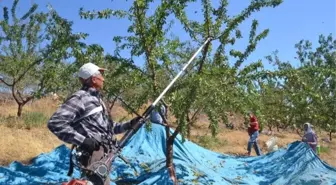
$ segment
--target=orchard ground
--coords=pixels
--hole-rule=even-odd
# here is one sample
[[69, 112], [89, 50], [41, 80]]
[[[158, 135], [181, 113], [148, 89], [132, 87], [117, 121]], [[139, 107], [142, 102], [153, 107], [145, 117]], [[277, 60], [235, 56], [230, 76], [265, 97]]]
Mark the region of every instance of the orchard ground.
[[[32, 158], [42, 153], [50, 152], [53, 149], [63, 143], [47, 129], [46, 123], [49, 118], [57, 108], [58, 102], [49, 98], [46, 98], [29, 103], [24, 108], [24, 113], [21, 119], [16, 118], [17, 105], [12, 101], [0, 101], [0, 165], [7, 165], [14, 161], [19, 161], [28, 164]], [[217, 152], [234, 155], [244, 155], [246, 151], [248, 136], [245, 130], [239, 129], [230, 130], [220, 125], [218, 137], [214, 138], [211, 137], [207, 119], [203, 116], [192, 128], [190, 140], [204, 147]], [[285, 147], [290, 143], [301, 139], [294, 131], [286, 130], [281, 130], [270, 134], [265, 134], [267, 131], [260, 135], [259, 143], [264, 153], [266, 153], [266, 141], [275, 136], [278, 138], [277, 144], [279, 147]], [[317, 130], [321, 147], [321, 151], [320, 158], [332, 166], [336, 168], [336, 136], [333, 134], [331, 143], [322, 141], [323, 138], [328, 138], [328, 133]], [[114, 120], [124, 120], [132, 117], [122, 107], [117, 104], [113, 108], [111, 113]], [[238, 125], [243, 123], [241, 116], [234, 115], [230, 117], [230, 121]], [[254, 150], [252, 155], [255, 155]]]

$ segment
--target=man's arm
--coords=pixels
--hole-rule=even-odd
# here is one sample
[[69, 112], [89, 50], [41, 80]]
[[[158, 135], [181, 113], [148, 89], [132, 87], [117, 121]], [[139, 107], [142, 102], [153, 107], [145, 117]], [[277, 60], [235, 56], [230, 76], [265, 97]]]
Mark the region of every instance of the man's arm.
[[254, 122], [250, 122], [251, 127], [252, 126], [255, 126], [259, 123], [256, 121]]
[[310, 145], [317, 145], [317, 138], [316, 134], [313, 134], [313, 141], [309, 142]]
[[113, 133], [118, 134], [124, 133], [125, 132], [130, 129], [131, 129], [131, 125], [130, 121], [128, 121], [124, 123], [120, 123], [114, 122], [111, 118], [110, 123], [111, 124], [113, 131]]
[[162, 116], [163, 115], [166, 119], [167, 117], [167, 110], [165, 106], [163, 105], [160, 107], [161, 113], [160, 115]]
[[302, 138], [303, 136], [300, 134], [299, 129], [296, 129], [297, 134]]
[[60, 107], [58, 109], [53, 115], [48, 122], [48, 126], [49, 130], [55, 134], [59, 139], [67, 143], [78, 145], [79, 145], [84, 142], [85, 137], [73, 129], [70, 125], [71, 122], [75, 120], [76, 117], [84, 113], [85, 112], [85, 108], [83, 103], [80, 98], [80, 97], [75, 95], [70, 98]]

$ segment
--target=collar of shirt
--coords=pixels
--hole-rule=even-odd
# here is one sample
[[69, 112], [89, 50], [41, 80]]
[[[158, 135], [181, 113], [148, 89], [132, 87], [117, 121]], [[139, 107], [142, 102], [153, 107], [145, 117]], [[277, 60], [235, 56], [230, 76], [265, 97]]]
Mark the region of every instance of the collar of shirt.
[[82, 89], [83, 90], [84, 90], [88, 92], [92, 95], [100, 98], [101, 94], [100, 93], [98, 90], [92, 87], [83, 86]]

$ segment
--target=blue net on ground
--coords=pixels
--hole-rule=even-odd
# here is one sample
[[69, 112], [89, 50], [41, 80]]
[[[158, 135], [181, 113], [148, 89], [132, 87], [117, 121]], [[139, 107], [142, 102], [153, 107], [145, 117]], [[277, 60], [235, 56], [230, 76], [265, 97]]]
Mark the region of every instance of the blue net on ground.
[[[298, 141], [292, 143], [285, 149], [281, 149], [263, 156], [255, 157], [238, 157], [216, 153], [203, 148], [189, 141], [182, 142], [179, 135], [174, 143], [174, 163], [179, 184], [218, 184], [222, 185], [229, 184], [259, 184], [263, 185], [290, 184], [307, 184], [311, 185], [318, 184], [336, 184], [336, 169], [323, 162], [306, 144]], [[124, 149], [122, 153], [130, 162], [132, 167], [119, 159], [117, 159], [113, 164], [114, 171], [110, 174], [112, 180], [118, 180], [117, 182], [124, 182], [143, 185], [155, 184], [159, 185], [166, 184], [174, 184], [170, 181], [167, 169], [165, 167], [165, 151], [166, 147], [165, 138], [165, 131], [164, 127], [157, 125], [153, 125], [151, 133], [142, 128], [131, 139]], [[0, 167], [0, 184], [11, 184], [15, 185], [20, 184], [34, 185], [43, 184], [57, 184], [69, 180], [67, 173], [69, 165], [69, 150], [65, 145], [61, 145], [50, 153], [42, 154], [33, 159], [32, 164], [28, 165], [23, 165], [18, 162], [13, 162], [7, 167]], [[79, 172], [76, 168], [72, 177], [79, 177]]]

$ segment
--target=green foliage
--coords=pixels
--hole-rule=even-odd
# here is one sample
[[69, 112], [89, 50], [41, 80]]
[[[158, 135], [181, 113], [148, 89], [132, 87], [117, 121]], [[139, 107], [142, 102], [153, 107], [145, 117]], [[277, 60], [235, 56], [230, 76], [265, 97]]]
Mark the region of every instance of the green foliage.
[[[289, 128], [307, 121], [330, 132], [336, 132], [336, 118], [336, 41], [330, 36], [320, 36], [318, 47], [314, 50], [311, 42], [302, 40], [296, 45], [299, 67], [294, 67], [293, 61], [283, 62], [276, 54], [265, 58], [276, 67], [276, 71], [268, 71], [263, 68], [262, 59], [243, 66], [247, 59], [257, 48], [259, 42], [268, 36], [269, 30], [258, 30], [259, 20], [252, 20], [250, 29], [247, 36], [243, 35], [239, 28], [240, 24], [249, 19], [253, 13], [268, 7], [273, 8], [281, 4], [283, 0], [252, 0], [249, 5], [238, 14], [233, 16], [228, 15], [228, 0], [220, 0], [217, 7], [210, 0], [165, 0], [158, 2], [150, 0], [135, 0], [127, 11], [107, 9], [97, 11], [80, 9], [80, 17], [84, 19], [108, 19], [112, 17], [127, 20], [129, 24], [126, 34], [114, 36], [113, 41], [116, 45], [114, 53], [105, 55], [102, 47], [98, 44], [86, 45], [82, 41], [88, 35], [83, 33], [72, 34], [72, 23], [58, 15], [50, 6], [48, 13], [38, 12], [36, 3], [20, 17], [17, 16], [17, 6], [19, 1], [15, 0], [11, 8], [4, 7], [0, 27], [3, 33], [0, 37], [1, 48], [0, 55], [0, 81], [10, 89], [20, 108], [32, 99], [41, 97], [50, 92], [61, 92], [66, 96], [79, 88], [80, 85], [76, 79], [76, 72], [81, 65], [88, 62], [93, 62], [106, 68], [104, 93], [111, 104], [121, 98], [136, 110], [141, 110], [158, 96], [205, 40], [211, 38], [211, 42], [207, 43], [200, 54], [182, 76], [167, 93], [164, 98], [169, 108], [169, 112], [176, 119], [177, 129], [184, 138], [190, 134], [191, 125], [195, 123], [201, 114], [206, 115], [210, 122], [209, 128], [212, 136], [216, 136], [220, 124], [229, 124], [227, 113], [232, 112], [246, 114], [250, 110], [257, 115], [261, 130], [265, 128]], [[202, 17], [199, 21], [187, 16], [187, 7], [192, 3], [200, 5], [202, 10]], [[25, 122], [31, 126], [43, 122], [45, 118], [36, 113], [23, 114]], [[191, 37], [190, 41], [184, 42], [172, 32], [171, 28], [177, 23], [182, 25], [185, 33]], [[205, 136], [198, 139], [206, 147], [214, 147], [223, 143], [212, 137]], [[249, 39], [244, 50], [230, 49], [243, 37]], [[146, 65], [139, 67], [133, 62], [138, 58], [143, 58]], [[130, 58], [122, 57], [122, 52], [130, 52]], [[150, 129], [151, 125], [147, 123], [146, 128]], [[125, 110], [132, 111], [125, 105]], [[70, 63], [70, 58], [75, 60]]]
[[[268, 35], [268, 29], [257, 33], [258, 21], [253, 19], [248, 44], [245, 51], [232, 50], [228, 53], [224, 48], [230, 45], [234, 45], [236, 40], [241, 39], [242, 35], [238, 27], [245, 20], [249, 18], [251, 14], [265, 7], [275, 7], [283, 1], [276, 0], [254, 1], [238, 15], [231, 17], [227, 15], [228, 1], [221, 0], [218, 7], [214, 7], [210, 1], [206, 0], [199, 2], [202, 8], [203, 21], [190, 20], [186, 12], [186, 7], [195, 1], [161, 1], [157, 5], [149, 0], [135, 0], [127, 12], [120, 10], [105, 9], [101, 11], [90, 11], [80, 10], [81, 17], [85, 19], [104, 19], [112, 16], [131, 21], [127, 31], [129, 36], [115, 36], [113, 40], [117, 46], [114, 55], [108, 57], [107, 63], [112, 72], [105, 77], [107, 83], [105, 90], [108, 95], [108, 99], [112, 100], [118, 95], [137, 109], [149, 100], [153, 101], [179, 71], [184, 63], [189, 59], [200, 44], [209, 37], [219, 41], [219, 46], [215, 49], [210, 42], [204, 47], [201, 57], [195, 59], [195, 64], [188, 69], [186, 74], [175, 83], [173, 88], [165, 95], [165, 101], [170, 105], [169, 109], [177, 121], [179, 130], [183, 136], [189, 135], [188, 125], [194, 123], [201, 113], [206, 113], [210, 120], [210, 128], [213, 135], [217, 135], [219, 122], [227, 123], [227, 117], [225, 113], [229, 111], [243, 112], [245, 108], [246, 89], [252, 84], [263, 65], [260, 61], [239, 69], [241, 65], [256, 48], [258, 42]], [[176, 23], [168, 18], [171, 14], [176, 17], [193, 40], [189, 42], [181, 42], [169, 29]], [[134, 57], [143, 57], [146, 65], [142, 68], [135, 66], [133, 61]], [[120, 57], [121, 51], [129, 51], [131, 55], [129, 59]], [[229, 65], [228, 59], [230, 55], [237, 59], [233, 66]], [[149, 11], [149, 7], [153, 7], [153, 11]], [[254, 86], [252, 91], [256, 92]]]
[[[104, 88], [105, 94], [108, 100], [113, 101], [116, 97], [124, 99], [131, 107], [138, 108], [142, 106], [146, 102], [146, 98], [148, 98], [147, 94], [143, 93], [144, 84], [141, 83], [147, 81], [146, 74], [142, 70], [135, 66], [133, 61], [131, 61], [118, 57], [108, 55], [105, 58], [105, 66], [109, 71], [105, 75], [105, 83]], [[130, 112], [132, 111], [126, 106], [123, 107]]]
[[[148, 13], [148, 8], [153, 4], [152, 1], [134, 1], [128, 12], [120, 10], [114, 10], [108, 9], [101, 11], [85, 11], [82, 8], [80, 13], [81, 17], [87, 19], [100, 18], [108, 18], [112, 16], [119, 18], [126, 18], [131, 21], [131, 23], [127, 31], [129, 36], [115, 36], [113, 39], [117, 46], [117, 47], [113, 56], [108, 56], [108, 68], [113, 71], [106, 76], [106, 82], [113, 84], [112, 86], [106, 85], [106, 91], [110, 100], [116, 96], [120, 96], [133, 107], [137, 109], [149, 100], [153, 100], [159, 93], [158, 89], [164, 88], [158, 83], [163, 81], [165, 75], [163, 67], [168, 63], [164, 45], [167, 28], [164, 27], [171, 8], [174, 4], [173, 1], [162, 1], [156, 8], [153, 14]], [[142, 69], [134, 64], [133, 57], [144, 57], [146, 62], [144, 68]], [[127, 59], [120, 56], [122, 50], [130, 51], [131, 58]], [[159, 65], [159, 61], [164, 61], [163, 65]]]
[[193, 175], [195, 178], [196, 179], [192, 179], [192, 184], [197, 185], [201, 184], [200, 183], [200, 179], [202, 178], [206, 178], [206, 174], [205, 174], [202, 172], [196, 169], [192, 169]]
[[64, 61], [72, 56], [72, 52], [71, 48], [78, 48], [84, 44], [79, 41], [87, 36], [83, 33], [73, 34], [71, 29], [72, 23], [62, 18], [49, 5], [49, 11], [45, 13], [37, 11], [37, 5], [35, 4], [21, 17], [17, 17], [16, 11], [19, 0], [14, 0], [11, 10], [11, 20], [9, 17], [8, 7], [3, 8], [4, 12], [3, 17], [0, 22], [0, 27], [3, 34], [0, 38], [1, 49], [0, 54], [0, 73], [1, 77], [0, 81], [6, 85], [11, 90], [13, 97], [18, 105], [18, 116], [21, 116], [22, 107], [33, 98], [38, 98], [45, 95], [50, 92], [58, 90], [61, 84], [57, 81], [63, 74], [65, 65]]
[[[258, 22], [254, 20], [251, 27], [249, 43], [244, 51], [231, 50], [229, 53], [225, 52], [225, 46], [234, 45], [236, 40], [242, 38], [241, 32], [237, 29], [240, 24], [250, 16], [252, 12], [258, 11], [264, 7], [273, 7], [279, 5], [282, 1], [252, 1], [250, 5], [239, 14], [231, 18], [227, 14], [228, 1], [223, 0], [218, 7], [213, 7], [210, 1], [202, 1], [204, 22], [200, 22], [189, 20], [184, 9], [180, 6], [174, 7], [173, 12], [183, 25], [186, 30], [194, 41], [199, 43], [209, 37], [219, 40], [219, 45], [216, 49], [210, 44], [206, 45], [203, 50], [201, 58], [197, 59], [196, 64], [189, 74], [185, 83], [189, 90], [180, 90], [174, 93], [172, 99], [172, 107], [175, 116], [180, 120], [187, 120], [188, 124], [194, 122], [200, 112], [206, 113], [210, 121], [210, 128], [213, 135], [216, 135], [218, 131], [218, 125], [220, 122], [227, 123], [227, 118], [224, 112], [232, 111], [243, 112], [245, 108], [246, 89], [256, 79], [253, 77], [259, 73], [258, 69], [263, 67], [261, 62], [257, 62], [240, 69], [240, 66], [255, 49], [259, 41], [266, 37], [268, 33], [267, 29], [257, 35], [257, 28]], [[228, 61], [229, 55], [238, 59], [231, 67]], [[214, 55], [210, 54], [214, 51]]]
[[140, 167], [146, 171], [148, 173], [152, 172], [151, 171], [150, 166], [149, 165], [145, 163], [141, 163], [140, 166]]
[[296, 44], [297, 52], [297, 56], [300, 66], [296, 67], [292, 66], [289, 62], [281, 62], [275, 53], [273, 57], [269, 56], [266, 58], [273, 63], [279, 68], [274, 73], [275, 78], [263, 88], [263, 92], [269, 95], [265, 95], [262, 101], [263, 112], [267, 114], [268, 122], [271, 122], [271, 119], [277, 120], [277, 124], [285, 128], [297, 124], [302, 124], [305, 122], [309, 122], [316, 126], [324, 129], [328, 131], [336, 127], [335, 115], [336, 107], [335, 100], [336, 74], [335, 70], [336, 62], [336, 42], [330, 34], [328, 37], [321, 35], [319, 39], [319, 46], [313, 51], [311, 42], [303, 40]]
[[326, 146], [320, 146], [320, 152], [323, 153], [329, 153], [330, 152], [330, 148]]
[[[50, 92], [62, 92], [65, 97], [80, 87], [75, 75], [80, 66], [87, 62], [93, 62], [110, 70], [105, 75], [105, 96], [111, 102], [116, 101], [117, 97], [122, 98], [137, 110], [154, 100], [179, 71], [184, 64], [208, 37], [213, 41], [206, 44], [201, 53], [183, 75], [166, 94], [164, 98], [169, 107], [169, 112], [175, 117], [179, 132], [185, 137], [190, 133], [190, 127], [202, 114], [206, 114], [210, 121], [209, 129], [214, 137], [218, 132], [219, 124], [228, 124], [227, 111], [246, 114], [250, 109], [257, 115], [261, 129], [265, 127], [288, 128], [308, 121], [330, 132], [335, 132], [336, 122], [336, 105], [335, 101], [336, 75], [335, 69], [336, 65], [336, 41], [331, 36], [320, 36], [318, 47], [314, 50], [311, 42], [302, 40], [296, 45], [299, 67], [295, 67], [291, 62], [282, 62], [276, 53], [265, 58], [277, 67], [275, 71], [266, 71], [261, 60], [253, 62], [248, 65], [243, 65], [246, 60], [257, 48], [258, 43], [268, 35], [269, 29], [258, 30], [259, 20], [253, 20], [247, 37], [239, 30], [239, 25], [246, 20], [255, 12], [267, 7], [275, 7], [283, 2], [279, 0], [254, 0], [237, 15], [231, 16], [227, 15], [228, 0], [220, 0], [217, 7], [209, 0], [197, 1], [193, 0], [183, 1], [168, 0], [157, 3], [150, 0], [135, 0], [127, 11], [107, 9], [97, 11], [80, 9], [80, 17], [84, 19], [107, 19], [114, 17], [127, 20], [130, 24], [127, 30], [127, 36], [121, 35], [114, 36], [113, 40], [116, 45], [114, 53], [105, 55], [102, 47], [98, 44], [86, 45], [82, 41], [88, 35], [83, 33], [72, 34], [72, 23], [61, 17], [49, 6], [46, 13], [36, 11], [38, 6], [34, 4], [20, 18], [17, 13], [18, 0], [14, 0], [12, 7], [4, 7], [0, 27], [3, 33], [0, 37], [1, 48], [0, 55], [0, 81], [10, 89], [20, 108], [33, 98], [40, 98]], [[197, 21], [187, 16], [187, 7], [192, 3], [198, 3], [202, 8], [202, 19]], [[170, 30], [177, 22], [183, 26], [184, 30], [192, 40], [184, 43]], [[244, 50], [229, 49], [242, 37], [248, 38], [248, 42]], [[141, 67], [135, 65], [135, 58], [145, 58], [145, 65]], [[130, 58], [121, 57], [121, 52], [130, 52]], [[69, 58], [74, 58], [74, 62], [69, 63]], [[126, 110], [131, 111], [125, 106]]]
[[22, 116], [22, 120], [23, 120], [26, 127], [28, 128], [44, 126], [47, 124], [49, 118], [45, 116], [46, 115], [40, 112], [24, 112]]
[[0, 116], [0, 124], [4, 124], [9, 127], [12, 128], [18, 128], [29, 129], [38, 127], [42, 127], [46, 125], [49, 118], [43, 113], [41, 112], [23, 112], [22, 116], [20, 117], [11, 116], [3, 117], [5, 116]]
[[86, 19], [91, 19], [89, 20], [96, 19], [107, 19], [112, 17], [110, 16], [116, 16], [114, 17], [122, 18], [128, 15], [127, 11], [117, 10], [117, 11], [109, 9], [107, 9], [99, 11], [85, 11], [84, 8], [80, 8], [80, 17]]

